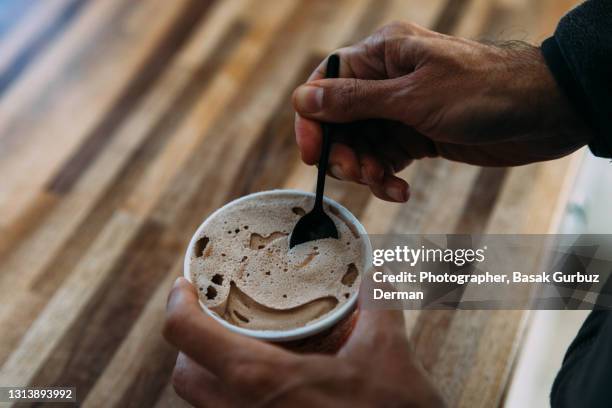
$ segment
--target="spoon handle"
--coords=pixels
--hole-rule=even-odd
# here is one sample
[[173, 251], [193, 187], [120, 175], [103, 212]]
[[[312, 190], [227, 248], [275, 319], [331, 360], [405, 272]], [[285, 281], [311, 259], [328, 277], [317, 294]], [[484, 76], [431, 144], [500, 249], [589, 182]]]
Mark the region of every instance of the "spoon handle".
[[[317, 180], [315, 204], [314, 209], [319, 210], [323, 210], [323, 200], [325, 181], [328, 165], [329, 156], [331, 147], [331, 129], [332, 125], [328, 123], [322, 123], [322, 138], [321, 153], [319, 161]], [[340, 60], [337, 54], [333, 54], [328, 57], [326, 72], [326, 78], [337, 78], [339, 75], [339, 68]]]

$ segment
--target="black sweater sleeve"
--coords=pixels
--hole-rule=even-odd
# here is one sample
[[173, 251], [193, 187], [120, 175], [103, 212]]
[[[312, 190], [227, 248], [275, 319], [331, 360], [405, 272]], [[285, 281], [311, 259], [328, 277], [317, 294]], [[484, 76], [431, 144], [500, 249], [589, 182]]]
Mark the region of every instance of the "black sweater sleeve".
[[599, 310], [591, 312], [567, 352], [560, 370], [557, 375], [552, 388], [550, 399], [552, 408], [609, 408], [612, 404], [612, 312]]
[[546, 62], [558, 83], [584, 118], [594, 131], [594, 136], [589, 146], [591, 150], [596, 156], [612, 158], [612, 0], [588, 0], [564, 16], [559, 23], [553, 36], [544, 41], [541, 48]]

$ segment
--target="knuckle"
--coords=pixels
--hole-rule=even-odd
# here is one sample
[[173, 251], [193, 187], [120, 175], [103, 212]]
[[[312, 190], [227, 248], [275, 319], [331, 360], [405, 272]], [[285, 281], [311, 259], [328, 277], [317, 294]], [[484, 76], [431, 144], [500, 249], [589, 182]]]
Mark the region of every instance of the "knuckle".
[[388, 104], [389, 107], [401, 121], [412, 126], [415, 126], [422, 121], [422, 117], [429, 111], [432, 99], [432, 89], [428, 84], [427, 79], [422, 80], [406, 76], [397, 80], [397, 86], [389, 94], [388, 99], [393, 102]]
[[385, 37], [391, 37], [409, 35], [414, 33], [414, 25], [410, 22], [395, 20], [385, 25], [380, 29], [380, 33]]
[[326, 56], [325, 61], [332, 55], [338, 55], [342, 56], [343, 55], [348, 55], [352, 53], [353, 51], [354, 46], [350, 45], [352, 46], [347, 46], [335, 49], [334, 51], [330, 53]]
[[362, 45], [365, 49], [368, 55], [372, 55], [380, 52], [384, 50], [385, 46], [387, 28], [383, 27], [362, 41]]
[[365, 361], [360, 361], [343, 359], [334, 362], [334, 367], [333, 372], [329, 372], [329, 362], [328, 358], [323, 357], [320, 361], [309, 364], [310, 368], [310, 375], [303, 375], [300, 379], [299, 384], [306, 387], [312, 384], [313, 380], [317, 382], [324, 379], [333, 377], [333, 380], [344, 385], [348, 389], [359, 389], [364, 386], [364, 380], [368, 380], [368, 376], [364, 376], [364, 369]]
[[232, 368], [231, 373], [231, 378], [232, 382], [257, 390], [266, 390], [270, 388], [277, 373], [271, 368], [269, 364], [262, 362], [253, 362], [250, 361], [246, 362], [235, 363]]
[[410, 23], [399, 21], [393, 21], [383, 26], [364, 41], [364, 45], [370, 54], [377, 52], [384, 52], [391, 43], [395, 43], [399, 41], [403, 41], [407, 35], [411, 35], [412, 31], [410, 27]]
[[229, 381], [242, 387], [246, 387], [257, 392], [264, 392], [275, 389], [281, 383], [289, 377], [294, 378], [300, 375], [301, 371], [299, 365], [292, 359], [287, 359], [271, 361], [263, 359], [248, 358], [248, 359], [243, 358], [239, 361], [230, 362], [228, 376]]
[[339, 90], [339, 98], [338, 105], [343, 112], [350, 112], [354, 107], [359, 98], [360, 89], [358, 80], [354, 78], [351, 78], [346, 80], [343, 86]]

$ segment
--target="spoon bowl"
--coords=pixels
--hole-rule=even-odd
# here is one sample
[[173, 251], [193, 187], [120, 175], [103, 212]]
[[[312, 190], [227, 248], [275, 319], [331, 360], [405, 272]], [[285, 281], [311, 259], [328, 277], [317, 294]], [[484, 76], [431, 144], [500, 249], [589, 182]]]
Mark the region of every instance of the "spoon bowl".
[[318, 210], [316, 208], [299, 219], [292, 232], [290, 238], [289, 246], [291, 248], [302, 243], [321, 239], [330, 238], [338, 239], [339, 237], [337, 229], [333, 221], [322, 209]]

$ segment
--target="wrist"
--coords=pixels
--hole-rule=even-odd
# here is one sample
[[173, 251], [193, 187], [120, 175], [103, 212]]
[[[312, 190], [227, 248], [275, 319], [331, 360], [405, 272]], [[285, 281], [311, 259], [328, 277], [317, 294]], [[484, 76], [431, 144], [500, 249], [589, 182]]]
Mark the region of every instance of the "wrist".
[[522, 42], [511, 42], [500, 45], [500, 49], [506, 54], [506, 79], [512, 90], [508, 96], [517, 102], [513, 108], [521, 112], [517, 119], [522, 122], [524, 127], [521, 132], [525, 138], [542, 139], [547, 139], [566, 142], [567, 146], [573, 145], [576, 149], [585, 145], [591, 141], [593, 133], [583, 115], [557, 81], [547, 64], [540, 47], [533, 46]]

